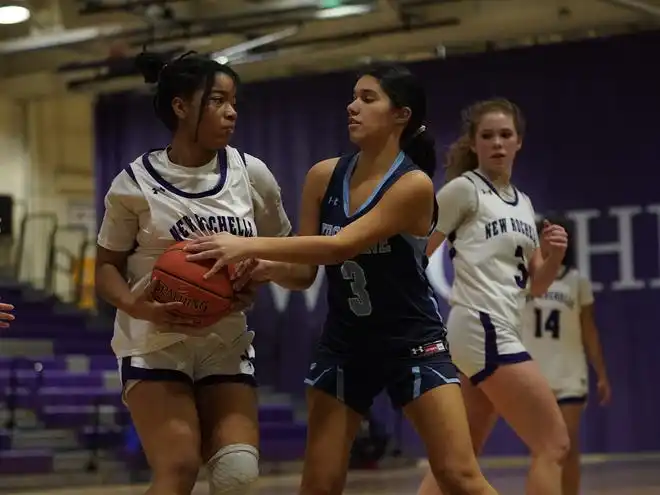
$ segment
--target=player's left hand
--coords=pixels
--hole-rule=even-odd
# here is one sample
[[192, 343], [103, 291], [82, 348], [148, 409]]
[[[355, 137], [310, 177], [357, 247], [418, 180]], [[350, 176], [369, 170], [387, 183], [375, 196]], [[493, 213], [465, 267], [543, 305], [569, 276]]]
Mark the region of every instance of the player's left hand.
[[609, 404], [611, 400], [611, 387], [608, 378], [599, 378], [597, 382], [597, 391], [599, 398], [599, 402], [602, 407]]
[[185, 258], [190, 261], [196, 261], [212, 259], [217, 259], [214, 265], [203, 277], [207, 279], [217, 273], [226, 265], [239, 262], [250, 257], [247, 251], [248, 238], [237, 236], [224, 232], [209, 236], [196, 238], [187, 243], [184, 250], [194, 254], [190, 254]]
[[549, 253], [550, 256], [557, 256], [563, 258], [565, 252], [568, 244], [568, 234], [562, 226], [550, 223], [546, 219], [543, 225], [543, 229], [541, 237], [542, 250]]
[[274, 262], [251, 258], [238, 263], [234, 266], [234, 270], [232, 274], [233, 287], [235, 291], [240, 291], [248, 284], [252, 285], [256, 288], [260, 284], [270, 281], [271, 277], [270, 273]]
[[10, 312], [14, 310], [14, 306], [10, 304], [0, 303], [0, 328], [7, 328], [10, 326], [10, 322], [16, 318]]

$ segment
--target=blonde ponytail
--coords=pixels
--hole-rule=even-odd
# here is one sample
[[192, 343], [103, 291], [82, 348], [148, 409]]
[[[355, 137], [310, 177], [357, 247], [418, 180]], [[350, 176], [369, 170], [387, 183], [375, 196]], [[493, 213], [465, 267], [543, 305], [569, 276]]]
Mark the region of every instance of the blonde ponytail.
[[457, 140], [451, 144], [446, 155], [445, 172], [445, 183], [450, 181], [470, 170], [475, 170], [478, 166], [478, 162], [476, 154], [471, 150], [471, 138], [469, 134], [464, 134]]

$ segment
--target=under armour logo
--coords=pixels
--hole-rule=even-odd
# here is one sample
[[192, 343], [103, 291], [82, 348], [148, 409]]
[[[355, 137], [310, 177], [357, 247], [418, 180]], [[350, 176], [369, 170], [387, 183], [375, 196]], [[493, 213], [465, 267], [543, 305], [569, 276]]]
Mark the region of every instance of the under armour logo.
[[328, 200], [328, 204], [332, 205], [333, 206], [337, 206], [339, 201], [340, 200], [336, 197], [331, 196]]
[[166, 192], [164, 187], [160, 186], [158, 187], [153, 187], [152, 189], [152, 193], [155, 195], [159, 193], [160, 192], [164, 193]]

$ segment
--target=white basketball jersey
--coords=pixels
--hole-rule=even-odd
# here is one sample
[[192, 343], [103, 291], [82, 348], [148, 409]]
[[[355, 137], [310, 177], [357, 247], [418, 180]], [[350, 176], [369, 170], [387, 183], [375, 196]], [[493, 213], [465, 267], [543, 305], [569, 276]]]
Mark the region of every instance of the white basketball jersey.
[[527, 267], [532, 254], [538, 246], [538, 241], [533, 208], [528, 197], [513, 187], [512, 200], [502, 198], [487, 178], [474, 170], [463, 175], [475, 185], [478, 200], [476, 211], [461, 223], [457, 229], [446, 236], [451, 246], [450, 252], [453, 262], [455, 275], [450, 298], [451, 305], [460, 305], [489, 314], [492, 320], [500, 325], [519, 330], [521, 315], [528, 283]]
[[580, 317], [582, 307], [593, 303], [593, 296], [588, 281], [582, 278], [575, 268], [563, 272], [552, 284], [544, 296], [536, 298], [529, 298], [525, 307], [523, 323], [523, 342], [527, 350], [538, 363], [543, 373], [549, 380], [554, 389], [561, 390], [575, 388], [577, 384], [586, 387], [587, 381], [587, 366], [582, 337], [582, 329]]
[[[250, 182], [245, 163], [237, 150], [227, 146], [213, 162], [192, 171], [170, 164], [165, 149], [144, 154], [133, 162], [125, 171], [139, 189], [145, 201], [144, 210], [139, 216], [139, 229], [135, 251], [128, 258], [128, 282], [133, 292], [141, 292], [150, 281], [152, 269], [158, 257], [175, 242], [196, 236], [207, 235], [225, 231], [238, 236], [257, 236], [257, 231], [254, 216]], [[135, 320], [122, 311], [117, 311], [112, 347], [118, 357], [153, 352], [185, 339], [186, 335], [173, 328], [163, 328], [145, 320]], [[244, 313], [233, 313], [208, 329], [230, 342], [245, 331], [246, 323]]]

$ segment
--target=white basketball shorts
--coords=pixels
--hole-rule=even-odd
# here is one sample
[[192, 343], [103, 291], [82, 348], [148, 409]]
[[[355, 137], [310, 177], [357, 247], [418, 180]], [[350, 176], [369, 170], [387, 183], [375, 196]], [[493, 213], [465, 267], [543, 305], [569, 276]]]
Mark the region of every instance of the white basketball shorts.
[[494, 373], [499, 366], [528, 361], [531, 357], [522, 343], [519, 334], [512, 328], [494, 323], [489, 314], [457, 305], [451, 308], [447, 322], [447, 336], [450, 352], [455, 364], [461, 372], [469, 378], [473, 384], [477, 385]]
[[120, 377], [122, 382], [124, 399], [132, 387], [140, 381], [176, 381], [188, 383], [195, 386], [222, 383], [244, 383], [253, 387], [257, 387], [253, 362], [255, 353], [252, 343], [254, 332], [246, 330], [228, 345], [216, 333], [198, 337], [190, 337], [159, 350], [147, 354], [118, 358]]
[[561, 360], [556, 360], [551, 363], [544, 363], [542, 358], [535, 357], [555, 396], [559, 404], [581, 404], [586, 402], [588, 393], [588, 373], [585, 358], [572, 360], [567, 359]]

